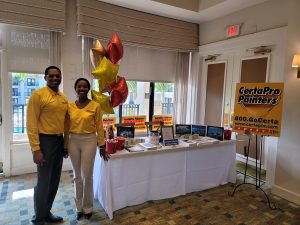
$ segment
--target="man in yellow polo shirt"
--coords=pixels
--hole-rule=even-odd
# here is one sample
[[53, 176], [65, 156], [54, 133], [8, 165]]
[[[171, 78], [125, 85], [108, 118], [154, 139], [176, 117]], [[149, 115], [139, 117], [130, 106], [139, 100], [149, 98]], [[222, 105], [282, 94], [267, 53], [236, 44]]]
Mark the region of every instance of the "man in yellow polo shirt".
[[63, 138], [65, 117], [67, 112], [68, 102], [66, 96], [59, 92], [59, 88], [62, 78], [61, 72], [59, 68], [54, 66], [50, 66], [45, 71], [45, 79], [47, 83], [47, 86], [33, 92], [29, 100], [27, 107], [27, 132], [33, 155], [33, 160], [37, 165], [37, 183], [34, 189], [34, 210], [35, 214], [32, 219], [32, 223], [38, 225], [42, 225], [46, 222], [55, 223], [62, 222], [63, 218], [52, 214], [51, 211], [52, 205], [58, 189], [63, 161], [64, 147], [64, 140]]

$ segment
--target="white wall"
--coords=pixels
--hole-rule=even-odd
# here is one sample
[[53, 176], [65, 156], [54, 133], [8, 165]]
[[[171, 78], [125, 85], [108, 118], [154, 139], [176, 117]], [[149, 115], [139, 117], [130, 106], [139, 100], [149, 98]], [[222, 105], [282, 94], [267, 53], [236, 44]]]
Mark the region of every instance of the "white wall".
[[66, 29], [66, 33], [63, 37], [62, 50], [62, 62], [63, 84], [63, 92], [69, 99], [71, 101], [75, 100], [76, 97], [74, 88], [74, 84], [76, 79], [83, 76], [82, 51], [82, 38], [79, 36], [77, 36], [76, 13], [76, 0], [67, 0], [66, 3], [66, 22], [67, 20]]
[[241, 31], [241, 35], [245, 35], [275, 28], [286, 26], [287, 24], [289, 12], [287, 7], [286, 0], [270, 0], [266, 2], [231, 14], [217, 19], [212, 21], [200, 24], [199, 35], [199, 41], [200, 45], [211, 43], [223, 40], [225, 40], [225, 27], [229, 25], [238, 24], [242, 24]]
[[276, 168], [275, 184], [273, 190], [273, 192], [289, 200], [300, 204], [300, 148], [300, 109], [299, 105], [300, 93], [300, 79], [296, 79], [296, 69], [291, 67], [292, 58], [295, 53], [300, 53], [300, 13], [299, 15], [300, 4], [300, 0], [290, 0], [288, 3], [289, 18], [288, 23], [288, 30], [285, 69], [284, 76], [285, 90], [284, 95], [282, 135], [278, 142], [278, 150]]

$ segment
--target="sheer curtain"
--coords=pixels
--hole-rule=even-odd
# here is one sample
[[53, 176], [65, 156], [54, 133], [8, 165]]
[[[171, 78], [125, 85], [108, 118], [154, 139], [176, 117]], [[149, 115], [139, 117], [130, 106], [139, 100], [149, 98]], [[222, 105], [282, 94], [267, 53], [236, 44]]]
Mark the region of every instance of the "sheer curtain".
[[183, 123], [191, 124], [195, 124], [199, 123], [199, 102], [198, 104], [199, 98], [199, 58], [198, 53], [178, 53], [177, 55], [176, 74], [175, 78], [174, 109], [174, 122], [178, 124]]
[[50, 48], [49, 52], [50, 56], [50, 65], [53, 65], [59, 67], [61, 70], [62, 48], [62, 34], [61, 32], [57, 32], [51, 31], [50, 34]]
[[92, 38], [84, 37], [83, 44], [84, 45], [83, 48], [84, 49], [83, 54], [83, 74], [92, 84], [93, 77], [91, 73], [93, 69], [90, 58], [90, 50], [93, 46], [93, 43], [94, 39]]
[[179, 52], [177, 53], [176, 66], [175, 78], [174, 105], [174, 122], [178, 124], [183, 123], [187, 123], [188, 103], [188, 96], [189, 74], [189, 60], [190, 56], [189, 53], [185, 53]]
[[199, 53], [197, 52], [192, 52], [194, 53], [190, 53], [190, 71], [189, 75], [188, 100], [188, 105], [189, 103], [188, 112], [189, 110], [187, 117], [188, 121], [187, 122], [195, 124], [200, 124], [200, 72], [201, 70]]

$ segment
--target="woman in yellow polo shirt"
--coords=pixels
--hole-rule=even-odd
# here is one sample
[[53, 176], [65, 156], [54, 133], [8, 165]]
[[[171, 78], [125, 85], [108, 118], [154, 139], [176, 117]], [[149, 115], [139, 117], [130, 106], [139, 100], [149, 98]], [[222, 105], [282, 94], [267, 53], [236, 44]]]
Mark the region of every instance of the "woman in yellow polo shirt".
[[108, 160], [109, 156], [106, 153], [104, 145], [104, 135], [100, 105], [96, 102], [88, 98], [88, 93], [90, 89], [90, 84], [88, 80], [84, 78], [80, 78], [76, 80], [74, 87], [78, 97], [76, 101], [69, 103], [68, 111], [70, 124], [69, 125], [69, 138], [68, 149], [73, 168], [75, 188], [75, 201], [77, 212], [77, 221], [84, 215], [88, 220], [92, 216], [93, 200], [93, 168], [97, 144], [97, 142], [100, 150], [100, 156], [104, 158], [104, 160]]

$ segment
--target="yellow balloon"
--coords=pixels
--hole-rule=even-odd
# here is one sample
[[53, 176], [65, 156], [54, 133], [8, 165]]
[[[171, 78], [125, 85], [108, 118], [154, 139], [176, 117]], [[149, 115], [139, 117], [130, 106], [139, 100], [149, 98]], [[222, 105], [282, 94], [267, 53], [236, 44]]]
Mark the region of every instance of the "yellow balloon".
[[96, 79], [100, 79], [101, 80], [101, 84], [100, 91], [101, 91], [110, 84], [116, 80], [116, 76], [118, 72], [119, 67], [120, 66], [116, 64], [112, 64], [106, 57], [103, 57], [101, 61], [101, 62], [92, 73]]
[[92, 97], [92, 99], [100, 104], [102, 112], [105, 114], [114, 114], [114, 111], [111, 105], [110, 101], [110, 97], [93, 90], [91, 91]]
[[96, 52], [94, 52], [91, 48], [90, 51], [90, 57], [91, 63], [93, 67], [94, 70], [98, 65], [100, 65], [102, 57], [101, 55]]
[[90, 49], [90, 59], [94, 69], [100, 64], [102, 57], [106, 55], [106, 51], [101, 42], [99, 41], [101, 40], [96, 40], [94, 47]]
[[[116, 83], [116, 80], [114, 80], [110, 82], [103, 82], [102, 80], [98, 79], [97, 82], [98, 80], [98, 85], [100, 93], [111, 92], [113, 87]], [[117, 80], [118, 75], [116, 78]]]
[[94, 48], [91, 49], [93, 50], [91, 51], [96, 52], [102, 56], [105, 56], [106, 55], [106, 51], [101, 42], [99, 41], [101, 40], [96, 40]]

